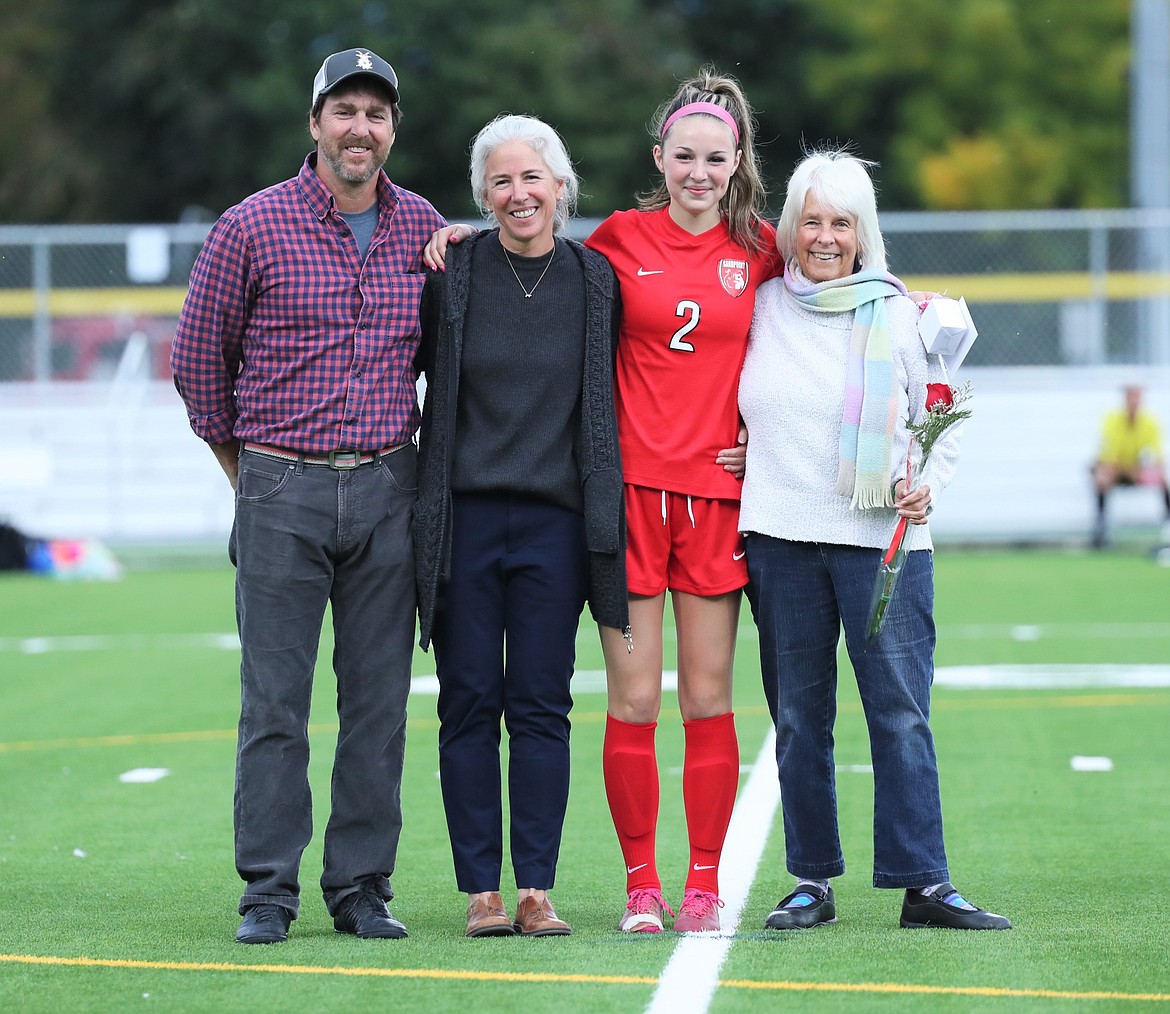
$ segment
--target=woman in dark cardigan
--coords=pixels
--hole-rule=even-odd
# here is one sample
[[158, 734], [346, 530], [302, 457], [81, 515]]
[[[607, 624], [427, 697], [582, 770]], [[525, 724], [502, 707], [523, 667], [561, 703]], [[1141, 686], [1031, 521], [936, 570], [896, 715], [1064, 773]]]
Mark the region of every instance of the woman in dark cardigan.
[[[414, 518], [422, 647], [434, 642], [439, 685], [440, 777], [458, 887], [469, 896], [466, 936], [569, 934], [571, 928], [554, 912], [547, 893], [553, 886], [569, 786], [570, 687], [578, 622], [586, 599], [596, 622], [628, 633], [623, 492], [612, 384], [618, 313], [617, 286], [606, 258], [556, 234], [571, 215], [579, 183], [556, 131], [533, 117], [501, 116], [484, 127], [472, 146], [471, 180], [476, 203], [499, 225], [449, 249], [445, 271], [428, 278], [422, 301], [423, 336], [417, 365], [428, 381], [420, 436], [419, 495]], [[500, 716], [508, 729], [511, 858], [519, 895], [514, 919], [508, 916], [499, 891], [503, 848], [500, 743]]]

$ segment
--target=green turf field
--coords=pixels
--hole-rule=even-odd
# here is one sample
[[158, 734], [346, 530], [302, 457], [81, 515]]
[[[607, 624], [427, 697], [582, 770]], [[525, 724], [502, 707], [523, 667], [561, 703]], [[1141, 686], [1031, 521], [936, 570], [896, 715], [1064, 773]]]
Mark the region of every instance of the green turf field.
[[[871, 777], [862, 718], [847, 663], [843, 668], [837, 756], [842, 831], [850, 872], [835, 883], [840, 923], [803, 934], [765, 934], [762, 920], [788, 888], [779, 815], [765, 824], [763, 857], [732, 939], [685, 941], [671, 933], [631, 939], [613, 929], [625, 901], [622, 863], [604, 799], [599, 762], [606, 699], [594, 674], [602, 666], [593, 627], [582, 628], [574, 726], [574, 780], [554, 901], [575, 930], [572, 938], [464, 940], [464, 900], [455, 890], [439, 794], [433, 696], [413, 696], [403, 800], [405, 820], [392, 908], [412, 932], [406, 941], [361, 941], [334, 933], [317, 891], [320, 840], [304, 856], [302, 912], [286, 945], [247, 948], [233, 943], [239, 886], [231, 857], [231, 800], [238, 687], [230, 570], [136, 571], [111, 584], [69, 584], [23, 575], [0, 578], [0, 1009], [38, 1011], [399, 1009], [417, 1011], [645, 1011], [664, 972], [675, 983], [726, 952], [710, 1002], [695, 988], [673, 1011], [1055, 1011], [1170, 1009], [1170, 944], [1165, 867], [1170, 859], [1170, 687], [1170, 571], [1137, 554], [945, 551], [936, 557], [939, 680], [934, 709], [953, 880], [977, 903], [1012, 916], [1012, 932], [981, 934], [897, 929], [899, 894], [870, 888]], [[664, 792], [658, 860], [669, 899], [678, 902], [687, 859], [680, 798], [682, 737], [673, 695], [667, 694], [659, 737]], [[746, 783], [768, 732], [753, 629], [745, 607], [737, 666], [736, 707]], [[313, 784], [320, 808], [327, 801], [334, 723], [328, 662], [321, 667], [313, 724]], [[1073, 757], [1109, 758], [1111, 771], [1074, 771]], [[952, 674], [993, 679], [990, 688], [968, 690], [947, 681]], [[154, 782], [122, 782], [125, 772], [158, 768], [170, 773]], [[432, 657], [419, 654], [416, 673], [433, 673]], [[1039, 675], [1056, 685], [1013, 687]]]

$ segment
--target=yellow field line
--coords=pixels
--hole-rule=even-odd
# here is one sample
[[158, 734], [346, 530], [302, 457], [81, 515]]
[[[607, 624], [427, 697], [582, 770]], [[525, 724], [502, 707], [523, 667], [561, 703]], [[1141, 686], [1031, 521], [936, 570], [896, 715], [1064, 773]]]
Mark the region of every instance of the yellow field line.
[[89, 737], [66, 738], [47, 740], [0, 742], [0, 753], [49, 749], [56, 749], [139, 745], [144, 744], [207, 741], [235, 738], [238, 732], [234, 729], [146, 734], [129, 734]]
[[[639, 976], [476, 971], [472, 970], [364, 968], [353, 967], [162, 961], [0, 954], [0, 962], [59, 967], [90, 967], [156, 970], [229, 972], [256, 972], [297, 975], [333, 975], [355, 977], [538, 983], [613, 985], [656, 985], [657, 977]], [[755, 990], [937, 995], [1085, 1000], [1170, 1001], [1170, 994], [1150, 993], [1123, 993], [1112, 991], [1079, 991], [923, 985], [895, 983], [831, 983], [741, 980], [721, 980], [719, 984], [723, 988]]]
[[[49, 749], [66, 749], [92, 747], [112, 747], [151, 744], [227, 740], [237, 738], [237, 729], [201, 730], [165, 733], [127, 734], [103, 736], [8, 742], [0, 742], [0, 753]], [[336, 733], [337, 725], [310, 725], [308, 730], [311, 734]], [[432, 721], [437, 725], [437, 720], [422, 719], [422, 725]], [[410, 721], [412, 726], [417, 723]]]
[[[118, 735], [7, 742], [0, 742], [0, 753], [49, 749], [70, 749], [74, 748], [131, 746], [151, 744], [212, 741], [235, 739], [238, 735], [235, 728], [219, 730], [199, 730], [165, 733], [123, 734]], [[309, 734], [337, 733], [337, 724], [315, 724], [308, 727]], [[421, 719], [408, 722], [412, 727], [419, 725], [437, 725], [437, 719]]]
[[900, 983], [818, 983], [781, 981], [773, 982], [746, 980], [721, 980], [720, 987], [762, 990], [935, 995], [1088, 1000], [1116, 1000], [1154, 1002], [1170, 1002], [1170, 994], [1154, 993], [1122, 993], [1111, 991], [1074, 991], [1039, 989], [1021, 989], [1002, 987], [969, 987], [924, 985]]
[[[160, 733], [124, 734], [103, 736], [0, 742], [0, 754], [38, 750], [133, 746], [151, 744], [211, 741], [235, 739], [237, 729], [224, 729]], [[1040, 700], [1045, 707], [1097, 707], [1165, 705], [1170, 698], [1168, 694], [1088, 694], [1054, 698], [1018, 697], [934, 700], [932, 710], [978, 710], [1032, 707]], [[573, 721], [577, 724], [599, 722], [605, 718], [605, 711], [589, 712], [574, 712]], [[436, 729], [438, 724], [435, 717], [410, 718], [408, 724], [411, 729]], [[757, 716], [767, 713], [764, 705], [748, 705], [735, 710], [741, 716]], [[336, 724], [314, 724], [309, 727], [310, 734], [336, 734]], [[857, 713], [861, 711], [860, 702], [846, 701], [840, 704], [839, 711], [843, 713]]]
[[257, 972], [305, 975], [338, 975], [342, 976], [545, 983], [569, 983], [654, 985], [658, 980], [645, 976], [613, 976], [515, 972], [484, 972], [469, 970], [365, 968], [358, 967], [251, 964], [211, 962], [180, 962], [121, 959], [72, 958], [49, 956], [0, 954], [0, 962], [19, 964], [76, 967], [91, 967], [157, 970], [235, 972]]
[[[1098, 276], [1085, 272], [1022, 272], [987, 274], [910, 275], [903, 279], [909, 290], [937, 291], [964, 297], [971, 302], [1031, 303], [1102, 298], [1113, 300], [1148, 299], [1170, 295], [1170, 274], [1115, 271]], [[178, 316], [187, 290], [185, 286], [125, 286], [109, 288], [52, 288], [47, 296], [50, 316], [59, 317], [109, 316], [113, 315]], [[26, 318], [34, 315], [37, 297], [32, 289], [0, 291], [0, 317]]]
[[[1121, 693], [1084, 694], [1045, 698], [1027, 697], [996, 697], [934, 698], [931, 702], [931, 711], [946, 710], [997, 710], [1030, 708], [1040, 703], [1046, 707], [1077, 708], [1090, 707], [1139, 706], [1164, 706], [1170, 703], [1170, 694], [1164, 691], [1160, 693], [1125, 694]], [[972, 692], [985, 695], [988, 691], [979, 690]]]

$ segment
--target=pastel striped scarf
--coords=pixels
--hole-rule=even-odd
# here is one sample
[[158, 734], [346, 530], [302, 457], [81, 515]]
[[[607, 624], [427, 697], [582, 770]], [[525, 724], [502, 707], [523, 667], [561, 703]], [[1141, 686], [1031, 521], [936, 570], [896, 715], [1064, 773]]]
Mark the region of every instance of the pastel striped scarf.
[[786, 268], [784, 278], [787, 289], [800, 304], [813, 311], [829, 313], [855, 311], [846, 372], [846, 386], [839, 449], [839, 462], [836, 492], [849, 497], [851, 508], [860, 509], [894, 505], [890, 485], [893, 437], [899, 412], [898, 396], [885, 300], [891, 296], [908, 293], [902, 281], [885, 271], [864, 270], [846, 277], [819, 283], [811, 282], [800, 272], [794, 259]]

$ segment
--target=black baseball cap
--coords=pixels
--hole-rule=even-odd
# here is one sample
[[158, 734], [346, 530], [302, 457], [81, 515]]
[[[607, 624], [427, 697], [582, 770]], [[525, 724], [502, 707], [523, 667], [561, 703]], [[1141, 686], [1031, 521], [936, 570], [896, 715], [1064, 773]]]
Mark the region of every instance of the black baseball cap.
[[381, 80], [388, 87], [394, 104], [399, 102], [398, 80], [394, 70], [387, 62], [370, 50], [358, 48], [334, 53], [326, 58], [314, 78], [311, 107], [314, 111], [321, 97], [327, 94], [344, 80], [359, 75], [372, 76]]

